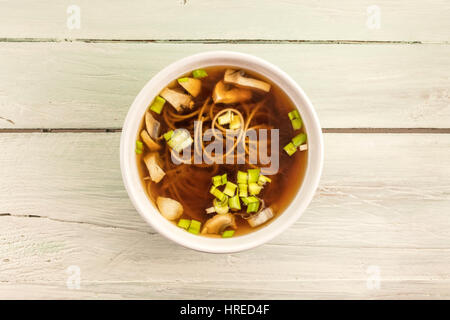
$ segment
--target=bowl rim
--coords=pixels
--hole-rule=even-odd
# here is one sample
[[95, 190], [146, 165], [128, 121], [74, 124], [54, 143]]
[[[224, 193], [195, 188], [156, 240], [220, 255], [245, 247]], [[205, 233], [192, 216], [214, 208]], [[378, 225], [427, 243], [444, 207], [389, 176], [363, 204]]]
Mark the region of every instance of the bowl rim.
[[[185, 247], [200, 251], [212, 253], [229, 253], [243, 251], [256, 247], [273, 239], [298, 220], [311, 201], [318, 186], [323, 167], [323, 135], [317, 115], [311, 102], [302, 89], [289, 75], [276, 66], [263, 59], [249, 54], [233, 51], [208, 51], [188, 56], [178, 60], [165, 67], [149, 80], [136, 97], [130, 107], [123, 125], [120, 143], [120, 164], [123, 182], [131, 201], [138, 212], [148, 224], [165, 237]], [[224, 239], [204, 237], [188, 233], [163, 217], [152, 202], [148, 198], [139, 177], [135, 156], [135, 142], [139, 125], [149, 104], [160, 91], [169, 83], [181, 75], [198, 68], [221, 65], [240, 67], [250, 70], [262, 75], [278, 85], [288, 96], [301, 114], [308, 138], [308, 159], [302, 183], [288, 207], [271, 223], [253, 232], [241, 236]]]

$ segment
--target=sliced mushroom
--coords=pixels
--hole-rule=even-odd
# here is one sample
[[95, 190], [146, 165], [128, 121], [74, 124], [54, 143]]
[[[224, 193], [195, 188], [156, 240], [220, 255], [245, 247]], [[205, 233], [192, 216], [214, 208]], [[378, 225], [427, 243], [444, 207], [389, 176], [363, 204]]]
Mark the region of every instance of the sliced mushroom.
[[151, 138], [157, 140], [160, 134], [160, 129], [161, 127], [160, 122], [155, 119], [149, 111], [147, 111], [145, 115], [146, 129], [148, 133]]
[[193, 78], [189, 78], [188, 77], [184, 78], [178, 79], [178, 83], [190, 94], [194, 97], [197, 97], [198, 95], [201, 91], [202, 84], [201, 80]]
[[182, 214], [183, 212], [183, 206], [177, 201], [173, 199], [164, 197], [158, 197], [156, 201], [159, 210], [162, 216], [169, 220], [175, 220], [179, 218]]
[[270, 84], [263, 81], [248, 77], [245, 77], [241, 71], [239, 70], [227, 69], [225, 73], [224, 78], [225, 83], [230, 83], [237, 86], [261, 90], [265, 92], [269, 92], [270, 91], [271, 85]]
[[143, 159], [149, 172], [149, 173], [151, 180], [157, 183], [161, 181], [165, 175], [165, 173], [159, 164], [159, 158], [158, 153], [154, 152], [146, 154]]
[[248, 100], [252, 98], [252, 93], [249, 89], [235, 88], [231, 88], [222, 81], [219, 81], [216, 85], [213, 92], [213, 99], [215, 103], [220, 103], [229, 104], [243, 102]]
[[192, 108], [194, 104], [194, 103], [189, 95], [167, 88], [166, 88], [159, 94], [175, 108], [177, 112], [181, 112], [184, 108]]
[[235, 229], [237, 228], [234, 215], [233, 215], [229, 213], [225, 214], [218, 214], [211, 218], [206, 221], [203, 228], [201, 233], [204, 234], [220, 234], [228, 227]]
[[270, 207], [264, 209], [258, 213], [247, 220], [251, 227], [256, 227], [264, 223], [270, 219], [274, 216], [273, 211]]
[[141, 131], [141, 137], [143, 141], [151, 151], [156, 151], [161, 149], [161, 146], [151, 138], [147, 131], [145, 129]]

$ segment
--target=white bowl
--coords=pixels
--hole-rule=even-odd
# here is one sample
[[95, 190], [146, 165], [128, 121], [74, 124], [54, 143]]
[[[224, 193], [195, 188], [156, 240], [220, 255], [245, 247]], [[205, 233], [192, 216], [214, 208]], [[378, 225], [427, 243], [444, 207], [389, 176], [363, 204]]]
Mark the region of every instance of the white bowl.
[[[136, 97], [128, 113], [123, 126], [120, 149], [120, 160], [122, 175], [125, 187], [134, 206], [141, 215], [153, 228], [166, 237], [183, 246], [201, 251], [215, 253], [226, 253], [242, 251], [258, 246], [270, 240], [285, 230], [298, 219], [309, 204], [313, 197], [321, 176], [323, 161], [323, 139], [320, 124], [311, 102], [303, 91], [294, 81], [291, 77], [277, 67], [261, 59], [251, 55], [236, 52], [222, 51], [211, 51], [190, 56], [177, 61], [163, 69], [148, 82]], [[242, 236], [231, 238], [212, 238], [194, 235], [176, 226], [164, 218], [148, 198], [140, 180], [135, 155], [135, 143], [140, 122], [151, 101], [169, 82], [190, 71], [204, 67], [221, 65], [238, 67], [257, 72], [278, 85], [289, 96], [300, 112], [308, 138], [308, 162], [303, 182], [295, 197], [286, 210], [268, 225], [254, 232]]]

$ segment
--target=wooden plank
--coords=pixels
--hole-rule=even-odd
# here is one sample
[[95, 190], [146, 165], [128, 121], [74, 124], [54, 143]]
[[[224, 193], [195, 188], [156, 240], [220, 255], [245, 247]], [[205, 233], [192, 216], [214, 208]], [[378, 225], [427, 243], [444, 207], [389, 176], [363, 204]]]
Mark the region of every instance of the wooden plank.
[[[398, 1], [380, 0], [375, 2], [367, 0], [345, 0], [337, 2], [322, 0], [311, 2], [306, 1], [232, 0], [226, 2], [218, 0], [181, 0], [159, 1], [140, 0], [131, 2], [119, 1], [97, 1], [79, 0], [74, 3], [66, 2], [19, 0], [3, 0], [2, 4], [5, 9], [0, 11], [0, 37], [19, 38], [58, 38], [145, 39], [270, 39], [315, 40], [344, 40], [435, 41], [448, 41], [450, 25], [450, 4], [447, 0], [419, 1]], [[69, 29], [66, 22], [71, 15], [67, 13], [68, 6], [75, 3], [81, 9], [81, 23], [79, 29]], [[374, 28], [375, 24], [368, 22], [375, 13], [370, 9], [375, 3], [380, 13], [380, 28]]]
[[121, 127], [127, 111], [137, 93], [152, 76], [168, 64], [184, 56], [207, 50], [233, 50], [251, 53], [271, 61], [289, 73], [304, 89], [317, 109], [323, 128], [422, 128], [426, 127], [447, 128], [450, 121], [450, 100], [449, 96], [450, 80], [450, 45], [321, 45], [299, 44], [147, 44], [49, 43], [0, 43], [0, 67], [3, 71], [0, 75], [0, 128], [98, 128]]
[[[213, 255], [191, 251], [167, 241], [160, 235], [122, 229], [100, 227], [87, 224], [74, 224], [35, 218], [1, 217], [0, 231], [2, 235], [0, 270], [0, 299], [32, 298], [37, 299], [73, 298], [196, 299], [200, 298], [213, 299], [359, 299], [368, 298], [415, 299], [450, 298], [448, 266], [450, 258], [448, 249], [411, 249], [405, 248], [361, 247], [309, 246], [294, 238], [281, 245], [272, 243], [244, 253], [221, 255]], [[66, 270], [71, 266], [76, 266], [80, 272], [80, 289], [71, 289], [66, 285], [70, 275]], [[379, 290], [369, 285], [372, 270], [378, 270], [380, 277]], [[330, 231], [325, 237], [336, 240], [334, 232]]]
[[[3, 133], [0, 137], [0, 221], [0, 298], [162, 298], [173, 299], [198, 297], [211, 298], [406, 298], [450, 298], [448, 266], [450, 262], [450, 222], [447, 215], [450, 209], [450, 134], [325, 134], [326, 158], [322, 183], [313, 202], [299, 221], [280, 236], [264, 246], [242, 253], [226, 255], [211, 255], [188, 250], [165, 239], [145, 224], [132, 207], [121, 182], [118, 159], [119, 133], [49, 133], [45, 134]], [[67, 288], [67, 268], [72, 265], [79, 266], [81, 273], [81, 288], [73, 291]], [[369, 289], [367, 282], [374, 270], [379, 270], [381, 279], [380, 289]]]
[[[325, 134], [326, 158], [323, 177], [315, 199], [298, 223], [272, 243], [281, 244], [291, 241], [313, 246], [389, 247], [418, 249], [449, 248], [450, 223], [446, 215], [450, 208], [449, 188], [450, 184], [450, 135], [432, 134]], [[0, 213], [15, 215], [34, 215], [56, 220], [91, 224], [153, 233], [152, 229], [147, 226], [133, 208], [123, 187], [118, 159], [120, 133], [94, 133], [0, 134], [0, 143], [3, 151], [0, 155]], [[322, 236], [333, 232], [334, 238]]]

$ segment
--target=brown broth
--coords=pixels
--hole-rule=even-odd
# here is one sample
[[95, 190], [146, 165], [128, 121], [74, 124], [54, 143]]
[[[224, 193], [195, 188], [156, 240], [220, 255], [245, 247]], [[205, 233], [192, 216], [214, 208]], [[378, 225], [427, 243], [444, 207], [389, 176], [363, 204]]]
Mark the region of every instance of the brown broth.
[[[245, 219], [236, 214], [237, 229], [234, 236], [243, 235], [263, 227], [277, 218], [287, 207], [295, 196], [303, 180], [307, 164], [307, 151], [298, 151], [289, 157], [283, 149], [297, 133], [304, 132], [304, 127], [300, 130], [293, 130], [288, 114], [295, 106], [285, 93], [274, 83], [258, 74], [244, 70], [251, 77], [262, 80], [271, 84], [271, 91], [264, 95], [269, 96], [266, 104], [268, 111], [256, 121], [280, 129], [279, 139], [279, 169], [277, 174], [270, 176], [272, 182], [265, 185], [258, 197], [264, 200], [266, 206], [272, 207], [275, 217], [256, 228], [252, 228]], [[211, 207], [214, 196], [209, 193], [212, 176], [227, 173], [228, 180], [235, 183], [238, 170], [245, 171], [251, 168], [247, 165], [234, 164], [236, 165], [220, 164], [217, 172], [213, 173], [211, 167], [197, 167], [185, 164], [181, 166], [181, 173], [170, 177], [167, 175], [157, 184], [148, 180], [143, 179], [149, 175], [143, 159], [143, 155], [136, 155], [138, 169], [140, 174], [142, 184], [153, 204], [158, 196], [168, 197], [183, 203], [184, 212], [182, 218], [199, 220], [203, 225], [212, 215], [205, 214], [205, 209]], [[195, 103], [194, 112], [202, 105], [206, 98], [211, 96], [215, 84], [222, 78], [227, 66], [205, 67], [208, 77], [202, 79], [202, 93], [194, 99]], [[163, 118], [164, 109], [160, 116], [152, 112], [152, 114], [161, 124], [161, 134], [170, 130]], [[176, 122], [177, 128], [186, 128], [198, 117], [194, 117], [188, 121]], [[136, 138], [140, 140], [139, 134], [145, 126], [145, 122], [143, 118]], [[176, 167], [174, 164], [168, 165], [172, 168], [166, 168], [167, 161], [162, 167], [165, 172]], [[174, 192], [171, 186], [175, 183], [183, 185]], [[253, 100], [258, 100], [262, 98], [262, 94], [258, 94], [247, 104], [252, 104]], [[169, 108], [176, 114], [175, 110], [167, 101], [163, 109]], [[174, 81], [167, 86], [171, 88], [178, 85]], [[245, 206], [241, 203], [241, 212], [245, 212]], [[160, 151], [161, 157], [165, 159], [164, 151]], [[216, 112], [228, 106], [216, 108]], [[191, 76], [189, 73], [179, 77]], [[186, 179], [185, 183], [178, 179]]]

